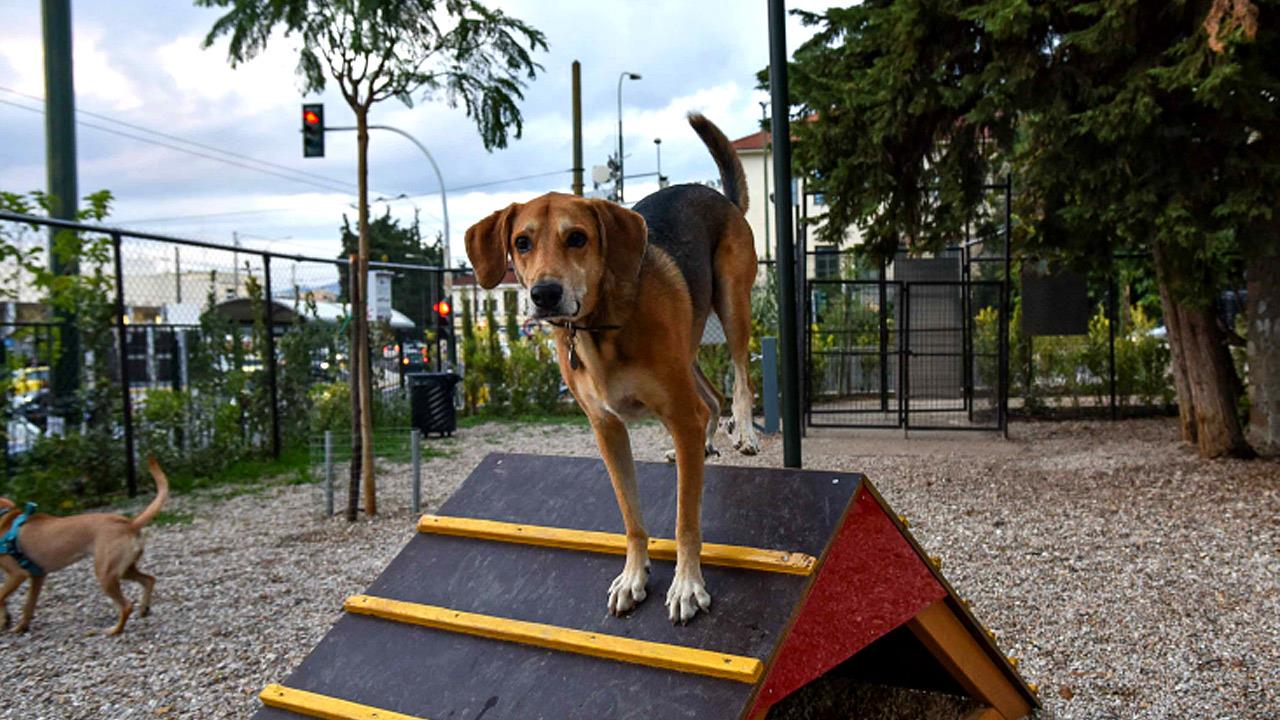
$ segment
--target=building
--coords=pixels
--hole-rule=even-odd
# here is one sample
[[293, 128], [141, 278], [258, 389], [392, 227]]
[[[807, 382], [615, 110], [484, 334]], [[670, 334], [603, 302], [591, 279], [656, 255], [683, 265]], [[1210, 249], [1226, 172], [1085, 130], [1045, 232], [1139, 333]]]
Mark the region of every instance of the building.
[[[749, 206], [746, 216], [754, 236], [757, 255], [760, 260], [771, 260], [775, 254], [773, 191], [774, 185], [771, 137], [768, 131], [761, 130], [733, 141], [732, 145], [737, 152], [742, 163], [748, 187]], [[793, 236], [799, 240], [801, 232], [807, 232], [811, 239], [815, 228], [806, 228], [799, 222], [801, 212], [809, 218], [819, 218], [827, 212], [823, 195], [808, 192], [804, 178], [795, 176], [792, 180], [793, 222]], [[839, 259], [836, 246], [810, 243], [808, 249], [812, 253], [806, 264], [809, 278], [835, 277], [839, 275]], [[849, 249], [861, 240], [856, 228], [849, 228], [842, 249]]]

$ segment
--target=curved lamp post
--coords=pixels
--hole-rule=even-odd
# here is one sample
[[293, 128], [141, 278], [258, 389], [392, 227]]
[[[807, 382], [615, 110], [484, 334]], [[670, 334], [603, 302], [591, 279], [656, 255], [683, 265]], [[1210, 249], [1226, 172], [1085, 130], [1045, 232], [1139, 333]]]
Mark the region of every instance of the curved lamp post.
[[622, 72], [619, 77], [617, 89], [618, 124], [618, 173], [617, 192], [619, 205], [623, 203], [624, 167], [622, 111], [622, 89], [623, 81], [627, 79], [634, 80], [643, 79], [640, 74], [628, 72]]

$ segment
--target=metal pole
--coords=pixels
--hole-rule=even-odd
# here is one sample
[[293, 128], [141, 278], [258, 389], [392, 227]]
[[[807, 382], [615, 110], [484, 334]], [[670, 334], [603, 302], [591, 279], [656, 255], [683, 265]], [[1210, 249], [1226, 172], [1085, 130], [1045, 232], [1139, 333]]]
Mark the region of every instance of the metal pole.
[[[71, 6], [69, 0], [42, 0], [42, 25], [44, 49], [46, 157], [50, 217], [76, 221], [78, 203], [77, 158], [73, 67]], [[53, 365], [51, 383], [56, 414], [74, 414], [71, 408], [80, 385], [81, 350], [74, 314], [59, 309], [55, 314], [61, 327], [60, 350]], [[52, 227], [49, 234], [50, 268], [55, 275], [74, 275], [78, 273], [78, 263], [74, 257], [63, 257], [54, 250], [56, 238], [60, 231]]]
[[175, 271], [175, 304], [182, 304], [181, 272], [180, 265], [180, 246], [174, 245]]
[[[769, 211], [769, 169], [770, 145], [766, 140], [762, 148], [762, 160], [763, 188], [764, 236], [765, 259], [770, 261], [772, 253], [771, 249]], [[768, 101], [759, 101], [762, 112], [762, 125], [767, 124], [768, 120], [767, 110], [768, 106]]]
[[416, 516], [420, 511], [421, 475], [421, 458], [420, 451], [421, 431], [417, 428], [411, 429], [411, 455], [412, 477], [412, 511]]
[[1000, 327], [1001, 333], [999, 368], [999, 408], [998, 412], [1000, 429], [1006, 438], [1008, 437], [1009, 368], [1010, 340], [1009, 320], [1011, 300], [1011, 200], [1012, 176], [1008, 173], [1005, 184], [1005, 219], [1004, 278], [1002, 289], [1001, 323]]
[[333, 430], [325, 430], [324, 435], [324, 460], [326, 517], [332, 517], [334, 513], [334, 484], [333, 441]]
[[137, 493], [137, 487], [134, 448], [134, 434], [128, 364], [127, 329], [126, 330], [121, 245], [121, 235], [114, 231], [111, 235], [115, 277], [115, 301], [117, 340], [119, 347], [120, 382], [122, 394], [122, 411], [126, 461], [126, 484], [128, 495], [133, 498]]
[[623, 192], [624, 180], [623, 137], [622, 106], [621, 100], [622, 94], [622, 83], [628, 73], [623, 72], [619, 77], [617, 87], [618, 138], [618, 177], [616, 185], [617, 189], [617, 200], [620, 205], [624, 202], [624, 196]]
[[1108, 361], [1110, 400], [1110, 412], [1112, 420], [1118, 420], [1117, 395], [1117, 381], [1115, 347], [1116, 337], [1115, 327], [1118, 317], [1116, 280], [1113, 261], [1112, 272], [1108, 280], [1108, 294], [1109, 316], [1108, 326], [1109, 338], [1109, 354]]
[[572, 191], [574, 195], [581, 197], [583, 193], [583, 150], [582, 127], [581, 94], [581, 66], [579, 61], [575, 60], [572, 64], [572, 96], [573, 168]]
[[796, 293], [796, 267], [791, 224], [791, 156], [786, 42], [785, 37], [785, 4], [783, 0], [769, 0], [770, 82], [772, 105], [772, 143], [776, 154], [774, 158], [775, 206], [781, 361], [783, 400], [784, 466], [796, 468], [801, 467], [800, 399]]
[[778, 386], [777, 367], [777, 337], [763, 337], [761, 340], [763, 383], [764, 432], [768, 434], [777, 433], [779, 428]]
[[888, 355], [888, 343], [889, 339], [886, 274], [886, 261], [882, 260], [880, 264], [878, 288], [879, 298], [879, 335], [880, 395], [881, 413], [888, 413], [888, 386], [889, 382]]
[[272, 288], [270, 255], [263, 253], [264, 273], [264, 320], [266, 328], [266, 354], [265, 363], [268, 373], [268, 382], [270, 401], [272, 458], [279, 458], [281, 449], [277, 373], [277, 361], [274, 334], [274, 310]]
[[623, 71], [619, 77], [617, 87], [618, 137], [618, 165], [617, 202], [620, 204], [624, 203], [624, 154], [622, 108], [622, 89], [623, 81], [627, 79], [636, 80], [642, 79], [640, 74]]

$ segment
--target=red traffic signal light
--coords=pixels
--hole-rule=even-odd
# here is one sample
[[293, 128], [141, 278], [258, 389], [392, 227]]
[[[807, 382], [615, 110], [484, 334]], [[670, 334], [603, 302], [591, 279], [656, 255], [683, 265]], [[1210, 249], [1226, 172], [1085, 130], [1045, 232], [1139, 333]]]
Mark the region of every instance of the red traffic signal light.
[[442, 318], [446, 318], [452, 311], [451, 303], [447, 300], [441, 300], [436, 303], [433, 306], [434, 311]]
[[324, 121], [323, 104], [315, 103], [302, 105], [302, 128], [304, 157], [324, 157], [324, 136], [325, 132]]

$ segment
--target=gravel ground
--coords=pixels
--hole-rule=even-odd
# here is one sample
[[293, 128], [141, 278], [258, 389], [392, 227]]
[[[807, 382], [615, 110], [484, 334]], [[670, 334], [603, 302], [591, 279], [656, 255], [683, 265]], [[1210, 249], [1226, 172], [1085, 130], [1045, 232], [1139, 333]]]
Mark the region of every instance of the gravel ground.
[[[896, 510], [910, 516], [915, 535], [929, 551], [944, 557], [944, 571], [1042, 693], [1042, 718], [1276, 718], [1280, 699], [1280, 463], [1200, 460], [1180, 446], [1171, 420], [1143, 421], [1014, 425], [1011, 441], [969, 434], [858, 435], [812, 434], [805, 442], [805, 466], [866, 472]], [[84, 562], [47, 582], [30, 634], [0, 636], [2, 718], [241, 718], [253, 713], [259, 688], [284, 678], [337, 619], [343, 597], [362, 590], [413, 534], [405, 466], [380, 470], [382, 516], [353, 524], [321, 517], [322, 497], [317, 487], [282, 485], [251, 494], [211, 493], [175, 498], [168, 509], [191, 514], [189, 522], [149, 528], [142, 567], [159, 577], [153, 615], [133, 619], [120, 639], [93, 634], [113, 621], [113, 610]], [[581, 425], [523, 426], [488, 424], [436, 444], [451, 455], [424, 462], [426, 510], [436, 509], [487, 452], [504, 450], [595, 456], [591, 433]], [[668, 440], [658, 426], [645, 425], [632, 432], [637, 459], [660, 461]], [[755, 459], [726, 454], [718, 461], [769, 466], [781, 464], [781, 441], [771, 437]], [[16, 612], [25, 593], [19, 592], [9, 602]]]

